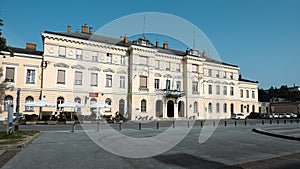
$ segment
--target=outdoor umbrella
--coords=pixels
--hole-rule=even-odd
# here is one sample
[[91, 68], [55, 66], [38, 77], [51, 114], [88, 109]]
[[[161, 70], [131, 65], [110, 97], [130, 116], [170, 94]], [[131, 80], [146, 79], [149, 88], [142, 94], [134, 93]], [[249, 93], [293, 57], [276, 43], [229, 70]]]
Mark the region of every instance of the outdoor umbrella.
[[[25, 106], [36, 107], [55, 107], [55, 105], [46, 101], [42, 100], [38, 100], [38, 101], [29, 102], [25, 103]], [[41, 108], [39, 114], [40, 112], [40, 120], [42, 117], [42, 113]]]
[[99, 103], [95, 103], [90, 106], [90, 107], [95, 108], [97, 108], [98, 116], [98, 120], [100, 116], [99, 108], [111, 108], [112, 106], [105, 103], [103, 103], [97, 102]]
[[[66, 103], [59, 104], [58, 107], [65, 107], [76, 108], [80, 108], [85, 106], [77, 102], [64, 102]], [[71, 114], [71, 119], [72, 117], [72, 112]]]

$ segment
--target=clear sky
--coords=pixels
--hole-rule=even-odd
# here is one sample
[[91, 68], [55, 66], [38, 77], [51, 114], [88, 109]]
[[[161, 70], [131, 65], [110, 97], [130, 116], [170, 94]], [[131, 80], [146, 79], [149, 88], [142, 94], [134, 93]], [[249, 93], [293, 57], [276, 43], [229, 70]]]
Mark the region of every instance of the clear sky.
[[206, 34], [213, 44], [221, 57], [222, 61], [233, 64], [238, 65], [244, 78], [252, 80], [258, 80], [260, 83], [260, 88], [269, 88], [270, 86], [293, 85], [300, 85], [300, 0], [294, 0], [189, 0], [153, 0], [149, 1], [141, 0], [122, 0], [106, 1], [94, 0], [82, 1], [54, 0], [48, 1], [28, 0], [24, 1], [6, 0], [1, 0], [0, 5], [0, 16], [4, 21], [3, 36], [7, 38], [8, 45], [16, 47], [25, 47], [26, 42], [37, 43], [37, 49], [42, 50], [42, 41], [40, 33], [46, 30], [61, 32], [66, 30], [68, 24], [72, 25], [72, 30], [80, 29], [81, 25], [86, 24], [95, 28], [99, 28], [112, 21], [119, 18], [130, 14], [142, 12], [159, 12], [172, 14], [187, 20], [195, 25]]

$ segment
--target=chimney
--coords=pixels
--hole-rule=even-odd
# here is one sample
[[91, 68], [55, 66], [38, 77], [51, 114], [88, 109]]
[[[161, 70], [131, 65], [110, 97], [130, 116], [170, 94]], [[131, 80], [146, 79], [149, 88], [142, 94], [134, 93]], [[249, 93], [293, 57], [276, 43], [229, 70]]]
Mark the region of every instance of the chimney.
[[36, 44], [32, 43], [26, 43], [26, 49], [35, 50], [36, 50]]
[[67, 27], [67, 31], [68, 33], [71, 32], [71, 26], [69, 24]]
[[89, 27], [89, 34], [93, 34], [92, 27]]
[[128, 37], [126, 35], [124, 38], [124, 43], [127, 44], [128, 44]]
[[207, 57], [207, 54], [205, 50], [203, 50], [202, 55], [202, 57]]
[[163, 45], [163, 49], [168, 49], [168, 42], [164, 42]]
[[240, 73], [239, 78], [240, 81], [242, 79], [242, 75]]
[[156, 48], [160, 47], [159, 46], [159, 42], [157, 40], [156, 42]]
[[88, 28], [86, 24], [84, 25], [82, 25], [82, 29], [81, 32], [84, 33], [88, 33]]

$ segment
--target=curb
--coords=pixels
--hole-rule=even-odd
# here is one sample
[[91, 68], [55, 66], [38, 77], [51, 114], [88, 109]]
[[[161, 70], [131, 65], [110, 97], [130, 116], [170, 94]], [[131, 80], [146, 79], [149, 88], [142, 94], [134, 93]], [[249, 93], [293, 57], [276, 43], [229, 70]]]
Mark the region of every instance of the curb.
[[17, 144], [12, 144], [2, 145], [1, 144], [0, 149], [13, 149], [20, 148], [24, 148], [30, 144], [34, 139], [38, 137], [40, 133], [36, 133], [35, 135], [31, 136], [29, 136], [29, 138], [27, 140], [23, 141], [22, 142]]
[[279, 134], [268, 132], [264, 130], [260, 129], [253, 128], [252, 130], [253, 132], [269, 136], [277, 137], [278, 138], [287, 139], [291, 140], [300, 141], [300, 138], [298, 137], [290, 136]]

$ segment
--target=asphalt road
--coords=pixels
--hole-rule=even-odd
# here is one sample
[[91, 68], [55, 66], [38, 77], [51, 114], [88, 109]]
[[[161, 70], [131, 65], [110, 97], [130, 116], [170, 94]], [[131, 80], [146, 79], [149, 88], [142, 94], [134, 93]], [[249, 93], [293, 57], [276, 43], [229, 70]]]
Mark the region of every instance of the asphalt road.
[[[109, 152], [100, 147], [91, 140], [84, 131], [79, 128], [74, 133], [70, 132], [71, 126], [67, 125], [43, 126], [20, 126], [20, 128], [26, 129], [31, 128], [42, 129], [42, 133], [32, 144], [25, 148], [6, 164], [3, 168], [23, 169], [46, 168], [143, 168], [231, 168], [296, 168], [300, 166], [300, 146], [299, 141], [295, 141], [277, 138], [258, 134], [251, 131], [252, 128], [275, 127], [280, 127], [283, 132], [285, 127], [290, 128], [296, 128], [300, 125], [297, 123], [277, 124], [275, 123], [262, 125], [260, 120], [253, 123], [249, 123], [245, 126], [243, 121], [239, 121], [238, 125], [235, 127], [234, 122], [226, 126], [222, 121], [212, 135], [207, 141], [201, 144], [198, 143], [199, 135], [203, 129], [200, 123], [195, 124], [186, 137], [178, 144], [167, 152], [152, 157], [144, 158], [128, 158], [116, 155]], [[133, 137], [149, 137], [157, 135], [165, 131], [169, 125], [172, 130], [172, 123], [167, 123], [160, 127], [160, 129], [156, 129], [155, 123], [142, 124], [142, 126], [150, 125], [151, 127], [139, 129], [137, 123], [128, 123], [127, 129], [125, 123], [120, 133]], [[187, 124], [180, 127], [184, 128], [187, 127]], [[105, 130], [101, 124], [100, 129]], [[92, 124], [91, 128], [96, 128]], [[212, 121], [209, 125], [213, 125]], [[118, 125], [113, 126], [118, 128]]]

